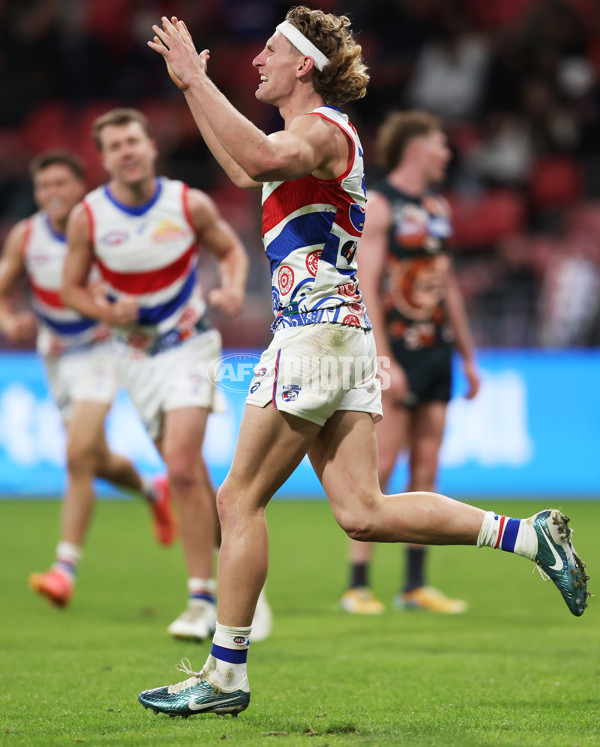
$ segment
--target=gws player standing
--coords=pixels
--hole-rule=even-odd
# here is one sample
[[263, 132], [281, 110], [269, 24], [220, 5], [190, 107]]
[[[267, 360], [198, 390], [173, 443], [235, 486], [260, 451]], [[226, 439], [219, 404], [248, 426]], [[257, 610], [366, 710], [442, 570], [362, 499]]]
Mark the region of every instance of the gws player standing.
[[[382, 390], [384, 418], [377, 426], [379, 481], [384, 490], [401, 451], [409, 452], [409, 491], [433, 491], [435, 484], [448, 404], [451, 393], [451, 368], [453, 349], [461, 355], [468, 384], [467, 399], [475, 396], [479, 387], [479, 377], [462, 295], [452, 268], [449, 250], [453, 234], [448, 204], [433, 188], [443, 180], [451, 154], [440, 121], [426, 112], [390, 112], [378, 132], [377, 145], [379, 159], [388, 173], [385, 179], [368, 191], [366, 226], [361, 242], [361, 284], [373, 323], [378, 354], [388, 365], [389, 386]], [[418, 608], [444, 614], [456, 614], [466, 611], [466, 601], [451, 598], [426, 583], [426, 548], [417, 544], [407, 547], [405, 582], [394, 598], [394, 606], [405, 609]], [[351, 575], [349, 588], [342, 597], [342, 607], [354, 614], [378, 614], [385, 608], [369, 587], [369, 567], [374, 544], [350, 540]]]

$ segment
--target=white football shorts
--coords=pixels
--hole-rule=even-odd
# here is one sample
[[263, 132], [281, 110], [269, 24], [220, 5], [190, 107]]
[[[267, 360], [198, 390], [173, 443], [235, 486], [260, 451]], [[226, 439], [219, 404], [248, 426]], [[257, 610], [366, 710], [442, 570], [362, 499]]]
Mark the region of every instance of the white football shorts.
[[153, 356], [141, 356], [134, 351], [130, 354], [125, 350], [118, 360], [120, 380], [139, 414], [150, 437], [155, 441], [162, 436], [165, 413], [172, 410], [190, 407], [202, 407], [214, 412], [225, 412], [225, 403], [223, 397], [216, 387], [210, 375], [215, 368], [215, 363], [221, 355], [221, 334], [213, 328], [180, 344]]
[[67, 423], [71, 415], [72, 404], [77, 401], [89, 401], [111, 405], [119, 388], [116, 353], [111, 341], [100, 343], [80, 351], [63, 354], [58, 358], [51, 357], [43, 358], [50, 390], [60, 412], [63, 422]]
[[375, 423], [382, 418], [381, 389], [377, 374], [377, 355], [373, 331], [339, 324], [322, 323], [283, 328], [275, 332], [271, 343], [255, 368], [246, 403], [264, 408], [270, 402], [276, 408], [320, 425], [324, 424], [338, 409], [371, 413]]

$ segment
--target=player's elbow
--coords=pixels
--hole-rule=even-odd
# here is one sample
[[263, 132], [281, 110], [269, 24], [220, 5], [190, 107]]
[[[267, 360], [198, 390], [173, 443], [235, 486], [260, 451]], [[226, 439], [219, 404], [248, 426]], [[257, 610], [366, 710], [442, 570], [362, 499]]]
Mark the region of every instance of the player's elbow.
[[301, 161], [299, 153], [289, 153], [265, 152], [258, 150], [255, 154], [248, 159], [248, 163], [244, 165], [244, 170], [253, 181], [259, 183], [276, 180], [286, 180], [298, 178], [306, 174], [299, 171]]

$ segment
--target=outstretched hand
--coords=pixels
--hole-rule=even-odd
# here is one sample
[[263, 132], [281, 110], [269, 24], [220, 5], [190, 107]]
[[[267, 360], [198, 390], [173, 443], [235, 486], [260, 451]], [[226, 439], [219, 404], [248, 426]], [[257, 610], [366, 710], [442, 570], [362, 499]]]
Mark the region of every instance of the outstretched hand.
[[208, 61], [210, 57], [209, 50], [204, 50], [198, 55], [191, 35], [185, 23], [173, 16], [170, 22], [164, 15], [162, 19], [162, 27], [155, 24], [152, 28], [155, 33], [153, 40], [147, 42], [148, 46], [158, 53], [164, 58], [170, 77], [180, 90], [185, 91], [189, 86], [193, 77], [198, 74], [206, 75]]

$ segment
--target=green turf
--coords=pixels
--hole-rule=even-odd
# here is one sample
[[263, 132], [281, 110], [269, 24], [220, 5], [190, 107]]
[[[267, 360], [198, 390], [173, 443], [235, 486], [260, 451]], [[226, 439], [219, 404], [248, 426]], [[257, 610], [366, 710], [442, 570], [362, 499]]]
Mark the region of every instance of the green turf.
[[[184, 679], [173, 667], [185, 655], [200, 669], [209, 647], [171, 640], [164, 629], [183, 608], [186, 578], [179, 544], [165, 551], [152, 543], [146, 509], [134, 501], [101, 501], [80, 571], [76, 595], [69, 611], [57, 611], [27, 590], [28, 573], [48, 567], [55, 546], [59, 504], [55, 501], [0, 501], [0, 745], [285, 745], [556, 745], [600, 745], [598, 698], [600, 691], [598, 601], [592, 598], [589, 611], [579, 620], [571, 616], [554, 586], [541, 580], [526, 560], [488, 549], [435, 548], [430, 555], [430, 582], [471, 603], [469, 613], [453, 618], [390, 610], [377, 618], [351, 617], [337, 607], [346, 579], [345, 541], [325, 502], [275, 502], [268, 508], [272, 559], [267, 591], [276, 617], [272, 639], [250, 647], [251, 707], [237, 719], [195, 716], [187, 720], [155, 716], [136, 702], [139, 690]], [[576, 543], [593, 576], [600, 573], [600, 502], [553, 502], [571, 514]], [[399, 581], [401, 549], [382, 545], [374, 561], [373, 582], [376, 593], [388, 603]], [[545, 501], [523, 503], [496, 501], [492, 507], [511, 515], [527, 515], [546, 506]]]

